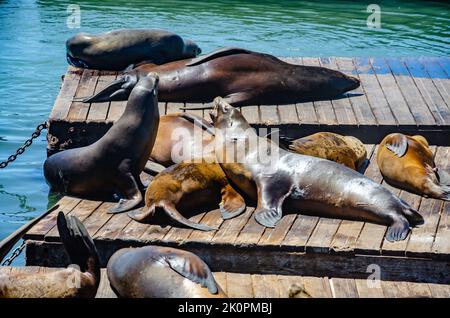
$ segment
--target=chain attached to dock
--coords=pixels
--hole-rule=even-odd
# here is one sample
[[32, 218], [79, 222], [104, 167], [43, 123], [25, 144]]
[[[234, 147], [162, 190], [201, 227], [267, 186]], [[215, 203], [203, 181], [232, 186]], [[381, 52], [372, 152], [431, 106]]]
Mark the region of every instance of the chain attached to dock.
[[1, 265], [2, 266], [7, 266], [11, 265], [11, 264], [14, 260], [15, 259], [21, 254], [26, 245], [25, 241], [23, 241], [22, 244], [15, 249], [10, 256], [11, 257], [6, 258]]
[[0, 169], [1, 169], [5, 168], [8, 164], [16, 160], [18, 156], [24, 153], [26, 148], [31, 146], [35, 138], [39, 137], [42, 131], [43, 130], [48, 128], [48, 124], [49, 123], [45, 122], [40, 124], [36, 127], [36, 129], [28, 140], [26, 140], [24, 144], [16, 150], [16, 153], [9, 156], [7, 160], [0, 163]]

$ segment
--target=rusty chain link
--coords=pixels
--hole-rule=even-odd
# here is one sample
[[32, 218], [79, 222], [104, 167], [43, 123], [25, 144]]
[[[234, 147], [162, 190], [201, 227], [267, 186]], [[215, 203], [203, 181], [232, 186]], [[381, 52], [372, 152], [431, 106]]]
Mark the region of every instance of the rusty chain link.
[[19, 256], [25, 247], [26, 245], [25, 241], [23, 241], [22, 244], [15, 249], [10, 256], [11, 257], [6, 258], [2, 263], [1, 266], [7, 266], [11, 265], [11, 264], [14, 260], [15, 259]]
[[31, 138], [25, 141], [25, 142], [22, 146], [17, 149], [15, 154], [10, 155], [7, 160], [0, 163], [0, 169], [4, 168], [10, 163], [16, 160], [17, 156], [18, 156], [24, 153], [26, 148], [31, 146], [33, 142], [34, 139], [40, 136], [42, 130], [46, 129], [48, 126], [47, 122], [46, 122], [39, 124], [36, 128], [36, 130], [32, 133]]

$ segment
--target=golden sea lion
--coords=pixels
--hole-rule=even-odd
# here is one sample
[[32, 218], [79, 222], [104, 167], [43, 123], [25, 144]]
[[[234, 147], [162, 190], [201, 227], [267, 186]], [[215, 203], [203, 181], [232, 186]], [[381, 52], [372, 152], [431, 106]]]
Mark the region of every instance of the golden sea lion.
[[119, 297], [136, 298], [222, 298], [227, 297], [221, 288], [216, 282], [210, 269], [199, 257], [192, 253], [178, 249], [166, 247], [154, 246], [146, 246], [139, 248], [128, 248], [122, 249], [113, 254], [108, 263], [107, 268], [107, 272], [108, 278], [113, 289]]
[[100, 265], [97, 251], [94, 243], [83, 225], [76, 217], [70, 216], [65, 216], [63, 212], [59, 212], [57, 219], [57, 225], [62, 242], [72, 264], [78, 265], [65, 268], [45, 268], [39, 272], [30, 271], [25, 268], [0, 267], [0, 298], [77, 298], [81, 297], [92, 298], [96, 295], [100, 280]]
[[234, 190], [228, 182], [225, 174], [219, 164], [215, 163], [179, 163], [168, 168], [157, 175], [149, 185], [145, 194], [145, 207], [143, 211], [134, 211], [127, 213], [131, 218], [140, 222], [148, 221], [155, 213], [158, 208], [162, 209], [169, 217], [175, 221], [184, 225], [195, 229], [207, 231], [215, 229], [203, 224], [194, 223], [183, 216], [183, 212], [195, 210], [202, 208], [216, 208], [218, 203], [223, 220], [232, 218], [244, 212], [246, 205], [242, 196]]
[[429, 147], [428, 141], [421, 135], [409, 136], [399, 133], [394, 133], [386, 136], [379, 145], [377, 156], [378, 165], [383, 176], [388, 183], [394, 186], [411, 192], [416, 194], [423, 195], [428, 197], [450, 201], [450, 181], [447, 174], [443, 171], [438, 170], [433, 159], [433, 153]]
[[289, 149], [299, 154], [308, 155], [325, 159], [340, 163], [354, 170], [359, 170], [367, 159], [367, 153], [364, 144], [356, 138], [352, 136], [343, 136], [335, 133], [327, 132], [320, 132], [294, 140], [289, 146]]

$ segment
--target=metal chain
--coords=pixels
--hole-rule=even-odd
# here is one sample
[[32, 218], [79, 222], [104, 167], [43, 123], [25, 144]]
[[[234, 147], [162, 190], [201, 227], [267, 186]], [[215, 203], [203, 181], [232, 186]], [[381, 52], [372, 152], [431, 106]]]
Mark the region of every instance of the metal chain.
[[26, 245], [25, 241], [23, 241], [22, 244], [13, 251], [10, 257], [6, 258], [1, 265], [2, 266], [7, 266], [11, 265], [11, 264], [14, 260], [15, 259], [19, 256], [25, 247]]
[[4, 168], [10, 163], [16, 160], [17, 156], [18, 156], [24, 153], [26, 148], [31, 146], [33, 142], [33, 138], [34, 139], [40, 136], [42, 130], [47, 128], [48, 126], [47, 122], [46, 122], [39, 124], [34, 132], [32, 133], [31, 138], [25, 141], [25, 142], [21, 147], [16, 150], [16, 153], [9, 156], [7, 160], [0, 163], [0, 169]]

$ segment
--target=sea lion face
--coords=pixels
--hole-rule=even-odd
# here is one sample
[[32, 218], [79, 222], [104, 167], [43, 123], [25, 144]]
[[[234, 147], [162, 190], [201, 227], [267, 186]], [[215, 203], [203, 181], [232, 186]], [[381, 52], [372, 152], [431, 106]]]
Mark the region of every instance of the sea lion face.
[[360, 85], [360, 80], [354, 77], [350, 76], [347, 75], [337, 71], [331, 70], [332, 74], [330, 74], [330, 78], [329, 82], [331, 87], [330, 86], [329, 92], [330, 92], [332, 96], [339, 95], [351, 90], [358, 88]]
[[209, 113], [212, 120], [213, 124], [216, 129], [230, 129], [234, 130], [241, 129], [244, 131], [250, 127], [247, 121], [238, 109], [235, 108], [229, 104], [221, 97], [216, 97], [214, 100], [213, 110]]
[[86, 57], [84, 51], [90, 47], [94, 38], [86, 33], [79, 33], [70, 38], [66, 42], [66, 52], [67, 60], [69, 64], [77, 67], [81, 67], [85, 68], [88, 67], [87, 63], [85, 59]]
[[198, 45], [194, 42], [190, 40], [186, 40], [185, 42], [184, 53], [184, 58], [192, 58], [197, 56], [201, 54], [202, 51]]

